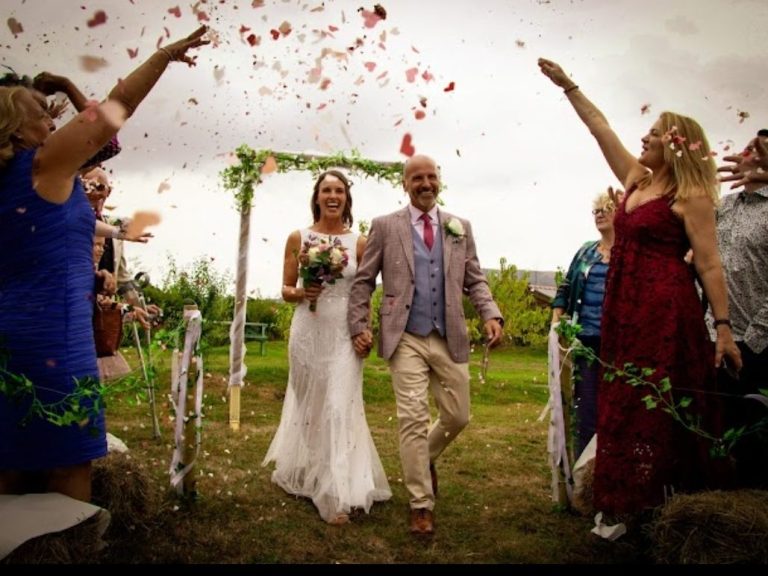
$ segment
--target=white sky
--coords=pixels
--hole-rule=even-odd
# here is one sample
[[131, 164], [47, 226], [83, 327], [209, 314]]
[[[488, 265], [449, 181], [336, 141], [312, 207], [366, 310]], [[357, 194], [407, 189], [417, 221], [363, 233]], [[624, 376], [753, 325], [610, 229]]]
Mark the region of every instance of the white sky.
[[[720, 156], [728, 145], [740, 150], [759, 128], [768, 127], [768, 63], [765, 38], [768, 31], [768, 3], [764, 0], [474, 0], [383, 0], [388, 18], [367, 29], [358, 8], [374, 9], [359, 0], [266, 0], [256, 9], [250, 0], [196, 2], [220, 37], [220, 45], [200, 50], [196, 69], [174, 63], [120, 134], [123, 152], [105, 165], [113, 176], [115, 215], [131, 215], [137, 210], [158, 210], [164, 219], [150, 244], [127, 246], [133, 270], [146, 269], [157, 284], [169, 253], [183, 266], [200, 256], [212, 257], [217, 268], [235, 277], [239, 217], [230, 192], [223, 190], [219, 172], [228, 165], [228, 154], [240, 144], [296, 152], [332, 153], [357, 149], [363, 156], [378, 160], [404, 160], [399, 148], [404, 134], [410, 133], [417, 152], [432, 155], [443, 167], [445, 209], [472, 220], [482, 266], [496, 268], [501, 257], [520, 268], [548, 270], [567, 266], [580, 243], [596, 236], [590, 211], [593, 196], [615, 182], [593, 140], [562, 95], [537, 69], [539, 55], [558, 61], [606, 115], [630, 151], [640, 152], [640, 138], [665, 108], [699, 119]], [[87, 95], [101, 99], [115, 83], [151, 53], [167, 27], [172, 41], [191, 32], [199, 23], [192, 4], [151, 0], [2, 0], [3, 22], [13, 17], [25, 29], [14, 37], [10, 23], [0, 28], [0, 62], [30, 76], [44, 70], [69, 76]], [[309, 200], [313, 180], [307, 172], [266, 176], [254, 200], [248, 289], [265, 297], [280, 294], [284, 242], [291, 230], [311, 224]], [[354, 220], [367, 220], [405, 205], [403, 190], [354, 176]], [[81, 67], [81, 56], [103, 56], [108, 65], [93, 73]], [[292, 32], [274, 41], [269, 31], [289, 22]], [[105, 10], [107, 22], [91, 28], [86, 24], [98, 10]], [[321, 63], [325, 89], [309, 73]], [[245, 39], [251, 32], [262, 38], [254, 47]], [[405, 71], [418, 67], [418, 76], [410, 83]], [[427, 112], [424, 120], [414, 118], [420, 108]], [[168, 12], [178, 6], [181, 17]], [[455, 90], [443, 91], [453, 81]]]

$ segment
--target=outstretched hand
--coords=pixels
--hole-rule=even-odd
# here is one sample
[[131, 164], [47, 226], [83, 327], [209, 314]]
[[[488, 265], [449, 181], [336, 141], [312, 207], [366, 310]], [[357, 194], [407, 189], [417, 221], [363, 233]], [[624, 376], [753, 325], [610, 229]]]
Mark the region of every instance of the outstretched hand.
[[168, 45], [160, 48], [160, 50], [167, 54], [171, 61], [177, 61], [185, 63], [191, 67], [196, 65], [196, 56], [192, 57], [187, 55], [187, 51], [210, 43], [210, 39], [204, 39], [203, 37], [208, 30], [207, 26], [203, 25], [191, 34], [184, 38]]
[[564, 89], [573, 85], [574, 83], [557, 63], [543, 58], [538, 58], [538, 64], [541, 72], [546, 76], [556, 85]]
[[737, 188], [753, 182], [768, 184], [768, 145], [765, 139], [756, 136], [750, 143], [742, 154], [723, 157], [725, 161], [733, 164], [718, 167], [717, 172], [731, 172], [726, 176], [721, 176], [720, 182], [732, 182], [731, 189]]
[[617, 208], [624, 199], [625, 193], [623, 190], [619, 189], [615, 190], [612, 186], [608, 186], [607, 193], [613, 205]]

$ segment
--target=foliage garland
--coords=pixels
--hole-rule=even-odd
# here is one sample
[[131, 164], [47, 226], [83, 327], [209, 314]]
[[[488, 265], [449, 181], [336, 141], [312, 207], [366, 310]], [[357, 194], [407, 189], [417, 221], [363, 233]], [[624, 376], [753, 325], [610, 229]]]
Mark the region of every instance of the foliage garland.
[[357, 150], [353, 150], [347, 155], [341, 152], [328, 156], [282, 152], [278, 152], [267, 149], [256, 151], [246, 144], [242, 144], [236, 150], [235, 154], [240, 163], [224, 169], [221, 173], [224, 187], [234, 191], [237, 208], [241, 212], [252, 204], [255, 185], [261, 183], [261, 175], [264, 167], [270, 157], [274, 159], [278, 172], [299, 171], [308, 171], [315, 175], [332, 168], [343, 168], [355, 173], [386, 181], [395, 186], [400, 186], [404, 164], [400, 162], [379, 162], [363, 158]]

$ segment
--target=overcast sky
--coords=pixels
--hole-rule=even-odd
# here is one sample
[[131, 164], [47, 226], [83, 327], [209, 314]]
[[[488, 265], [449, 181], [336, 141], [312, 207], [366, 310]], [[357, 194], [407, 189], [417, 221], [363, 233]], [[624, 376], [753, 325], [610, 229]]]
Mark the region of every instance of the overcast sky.
[[[105, 165], [113, 177], [115, 214], [128, 216], [139, 210], [158, 210], [163, 219], [149, 245], [128, 245], [131, 268], [147, 270], [158, 284], [169, 253], [182, 266], [203, 255], [234, 278], [239, 220], [230, 191], [223, 190], [219, 174], [231, 161], [231, 151], [244, 142], [255, 148], [326, 154], [356, 150], [369, 159], [400, 162], [402, 137], [410, 133], [416, 152], [433, 156], [442, 166], [445, 209], [472, 220], [482, 266], [496, 268], [501, 257], [520, 268], [546, 270], [566, 267], [581, 242], [597, 237], [590, 212], [593, 195], [616, 183], [593, 140], [559, 90], [540, 74], [536, 62], [539, 55], [558, 61], [605, 114], [629, 150], [640, 153], [640, 139], [662, 110], [672, 110], [700, 120], [715, 151], [740, 150], [759, 128], [768, 127], [768, 60], [765, 56], [768, 30], [768, 3], [764, 0], [474, 0], [392, 0], [380, 2], [388, 16], [374, 24], [358, 9], [375, 7], [357, 0], [211, 0], [194, 4], [146, 0], [2, 0], [4, 25], [0, 30], [0, 62], [30, 76], [44, 70], [69, 76], [87, 95], [101, 100], [111, 87], [163, 43], [190, 33], [202, 18], [216, 33], [218, 44], [200, 50], [197, 68], [174, 63], [120, 133], [123, 152]], [[248, 291], [271, 297], [280, 293], [284, 243], [291, 230], [310, 225], [311, 174], [269, 174], [255, 192]], [[357, 222], [395, 210], [407, 201], [402, 189], [354, 175], [354, 216]], [[101, 58], [101, 66], [85, 66], [84, 57]]]

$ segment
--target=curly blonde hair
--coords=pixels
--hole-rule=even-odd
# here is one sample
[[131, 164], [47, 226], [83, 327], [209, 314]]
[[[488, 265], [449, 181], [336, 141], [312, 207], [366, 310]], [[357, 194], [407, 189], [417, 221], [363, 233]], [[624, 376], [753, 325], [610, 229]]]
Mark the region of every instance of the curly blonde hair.
[[609, 195], [607, 191], [600, 193], [594, 197], [592, 204], [592, 209], [601, 209], [607, 212], [612, 212], [615, 210], [615, 206]]
[[717, 168], [706, 136], [702, 127], [695, 119], [666, 111], [660, 114], [661, 130], [665, 137], [664, 148], [664, 161], [671, 169], [675, 188], [674, 199], [683, 201], [692, 197], [707, 196], [715, 206], [719, 203], [719, 184], [717, 178]]
[[17, 96], [20, 92], [28, 89], [18, 86], [13, 87], [0, 87], [0, 169], [5, 167], [8, 163], [15, 155], [15, 151], [12, 139], [13, 134], [22, 126], [23, 120], [23, 116], [17, 102]]

